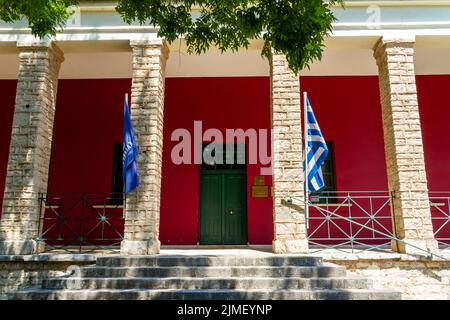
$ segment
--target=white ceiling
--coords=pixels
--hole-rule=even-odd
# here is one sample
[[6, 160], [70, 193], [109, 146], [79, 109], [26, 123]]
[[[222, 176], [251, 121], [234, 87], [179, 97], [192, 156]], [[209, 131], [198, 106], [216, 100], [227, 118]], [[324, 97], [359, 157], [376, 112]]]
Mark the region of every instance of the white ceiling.
[[[167, 77], [199, 77], [254, 76], [268, 76], [269, 72], [268, 62], [261, 55], [258, 47], [251, 50], [220, 54], [220, 52], [213, 50], [201, 56], [187, 54], [172, 48], [167, 65]], [[92, 50], [87, 51], [80, 46], [73, 43], [60, 45], [65, 53], [65, 61], [61, 67], [60, 78], [65, 79], [102, 78], [131, 78], [131, 52], [126, 43], [112, 43], [100, 49], [91, 46]], [[321, 62], [313, 63], [310, 70], [305, 70], [301, 75], [377, 75], [377, 68], [370, 49], [353, 47], [337, 47], [329, 46], [325, 51]], [[415, 56], [416, 74], [450, 74], [450, 48], [438, 48], [417, 46]], [[17, 79], [18, 65], [17, 49], [13, 46], [1, 45], [0, 50], [0, 79]]]

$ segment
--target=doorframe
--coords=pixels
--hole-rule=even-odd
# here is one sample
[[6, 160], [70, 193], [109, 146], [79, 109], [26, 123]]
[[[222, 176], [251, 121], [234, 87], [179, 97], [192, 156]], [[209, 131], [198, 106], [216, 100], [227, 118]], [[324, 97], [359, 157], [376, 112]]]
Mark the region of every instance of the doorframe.
[[[246, 246], [249, 244], [248, 239], [248, 204], [247, 175], [247, 167], [245, 164], [245, 168], [235, 169], [210, 169], [200, 168], [199, 173], [199, 195], [198, 199], [199, 203], [198, 208], [198, 234], [197, 241], [198, 245], [207, 246], [236, 246], [236, 244], [205, 244], [200, 244], [201, 230], [201, 205], [202, 185], [201, 181], [202, 175], [207, 174], [219, 174], [223, 175], [229, 173], [240, 173], [244, 178], [244, 198], [243, 208], [244, 214], [243, 225], [245, 243], [237, 245], [242, 245]], [[225, 215], [222, 209], [221, 226], [222, 238], [224, 233], [224, 223]], [[222, 179], [222, 187], [221, 185], [222, 192], [221, 196], [222, 206], [223, 208], [224, 201], [224, 197], [225, 193], [223, 192], [224, 186], [224, 179]]]

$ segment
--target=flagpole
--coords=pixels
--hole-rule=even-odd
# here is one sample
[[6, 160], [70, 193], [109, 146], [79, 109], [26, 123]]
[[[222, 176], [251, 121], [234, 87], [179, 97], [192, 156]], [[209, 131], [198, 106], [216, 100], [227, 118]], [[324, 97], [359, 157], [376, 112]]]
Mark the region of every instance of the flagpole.
[[[126, 175], [125, 178], [123, 180], [123, 191], [124, 197], [123, 201], [124, 199], [124, 204], [126, 204]], [[125, 99], [127, 106], [128, 104], [128, 93], [125, 93]], [[125, 213], [125, 210], [124, 211]]]
[[309, 228], [309, 194], [308, 167], [308, 161], [307, 157], [308, 147], [308, 127], [307, 122], [307, 92], [303, 92], [304, 104], [304, 166], [305, 164], [304, 173], [304, 190], [305, 210], [306, 230], [310, 229]]

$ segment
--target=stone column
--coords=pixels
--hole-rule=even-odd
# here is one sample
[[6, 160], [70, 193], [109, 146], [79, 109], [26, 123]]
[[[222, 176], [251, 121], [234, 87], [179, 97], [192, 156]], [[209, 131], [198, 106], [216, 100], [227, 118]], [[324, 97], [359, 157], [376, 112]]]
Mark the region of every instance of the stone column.
[[[417, 247], [434, 252], [438, 250], [437, 242], [434, 238], [430, 210], [419, 112], [414, 67], [414, 47], [415, 37], [405, 39], [385, 38], [380, 39], [374, 48], [374, 54], [379, 70], [379, 81], [382, 111], [385, 151], [389, 189], [395, 192], [395, 196], [393, 204], [393, 225], [396, 236]], [[413, 253], [424, 254], [421, 250], [398, 241], [392, 243], [393, 250], [404, 253]]]
[[121, 253], [126, 254], [143, 255], [159, 253], [160, 249], [159, 233], [160, 213], [161, 176], [162, 162], [163, 136], [164, 91], [165, 79], [165, 68], [169, 53], [169, 49], [164, 40], [156, 40], [152, 41], [131, 41], [133, 56], [133, 72], [131, 102], [131, 116], [139, 149], [139, 154], [137, 164], [140, 183], [139, 187], [127, 195], [125, 214], [125, 228], [124, 239], [121, 245]]
[[308, 246], [304, 210], [304, 205], [290, 205], [284, 201], [289, 197], [304, 198], [302, 167], [302, 131], [300, 85], [299, 77], [290, 70], [284, 55], [273, 52], [270, 60], [271, 92], [272, 163], [273, 173], [274, 231], [273, 253], [304, 253], [308, 251]]
[[59, 69], [63, 60], [63, 54], [54, 43], [42, 41], [31, 43], [18, 43], [20, 62], [10, 148], [5, 187], [2, 213], [0, 224], [0, 254], [35, 254], [39, 249], [36, 240], [39, 230], [39, 223], [40, 205], [38, 197], [39, 193], [47, 192], [47, 188], [52, 141], [53, 128]]

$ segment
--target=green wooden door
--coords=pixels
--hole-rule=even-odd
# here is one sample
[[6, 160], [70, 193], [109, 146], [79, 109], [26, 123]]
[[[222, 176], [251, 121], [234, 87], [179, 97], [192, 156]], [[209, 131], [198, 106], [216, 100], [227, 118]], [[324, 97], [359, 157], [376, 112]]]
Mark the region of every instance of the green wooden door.
[[222, 176], [213, 174], [201, 174], [201, 181], [200, 204], [200, 244], [212, 244], [221, 243], [222, 239], [222, 218], [223, 214], [222, 209]]
[[199, 226], [200, 231], [199, 238], [200, 244], [219, 245], [235, 245], [247, 243], [247, 222], [246, 199], [246, 177], [245, 170], [202, 170], [201, 175], [200, 195]]

